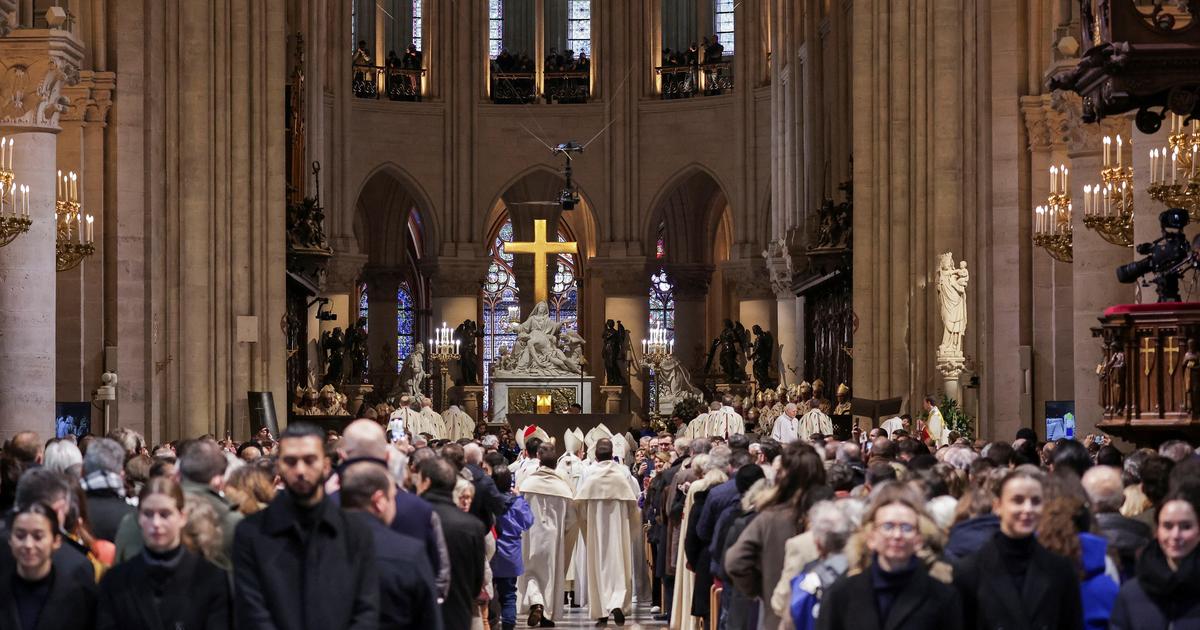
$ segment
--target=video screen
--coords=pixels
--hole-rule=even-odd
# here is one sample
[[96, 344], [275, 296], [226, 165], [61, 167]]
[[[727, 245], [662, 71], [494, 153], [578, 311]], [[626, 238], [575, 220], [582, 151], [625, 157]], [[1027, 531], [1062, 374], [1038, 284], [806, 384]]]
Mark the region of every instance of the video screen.
[[1047, 401], [1045, 405], [1046, 413], [1046, 441], [1052, 441], [1062, 438], [1075, 439], [1075, 424], [1074, 401]]

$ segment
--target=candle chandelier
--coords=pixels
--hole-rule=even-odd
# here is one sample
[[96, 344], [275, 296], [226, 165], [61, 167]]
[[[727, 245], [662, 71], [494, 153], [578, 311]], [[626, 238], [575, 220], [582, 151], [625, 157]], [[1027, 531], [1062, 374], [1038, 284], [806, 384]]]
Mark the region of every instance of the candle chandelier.
[[0, 138], [0, 247], [6, 246], [18, 236], [28, 231], [32, 223], [29, 213], [29, 186], [15, 184], [15, 174], [13, 168], [14, 140], [9, 138]]
[[[1103, 166], [1101, 172], [1102, 185], [1084, 185], [1084, 225], [1095, 231], [1107, 242], [1124, 247], [1132, 247], [1134, 232], [1133, 168], [1124, 165], [1123, 156], [1124, 140], [1118, 135], [1114, 138], [1106, 136], [1103, 140]], [[1112, 156], [1114, 145], [1116, 150], [1115, 165]]]
[[1050, 192], [1047, 198], [1047, 205], [1035, 207], [1033, 243], [1037, 246], [1042, 247], [1055, 259], [1068, 264], [1073, 261], [1073, 250], [1072, 205], [1069, 186], [1069, 172], [1065, 165], [1050, 168]]
[[87, 257], [94, 253], [94, 218], [91, 214], [84, 215], [78, 198], [77, 175], [73, 171], [65, 175], [59, 170], [58, 175], [56, 206], [56, 261], [57, 271], [62, 272], [75, 268]]
[[1151, 171], [1150, 184], [1147, 190], [1151, 197], [1168, 207], [1186, 209], [1192, 222], [1200, 221], [1200, 178], [1197, 173], [1197, 152], [1200, 147], [1200, 123], [1194, 118], [1188, 126], [1180, 115], [1171, 114], [1171, 129], [1167, 146], [1150, 152]]

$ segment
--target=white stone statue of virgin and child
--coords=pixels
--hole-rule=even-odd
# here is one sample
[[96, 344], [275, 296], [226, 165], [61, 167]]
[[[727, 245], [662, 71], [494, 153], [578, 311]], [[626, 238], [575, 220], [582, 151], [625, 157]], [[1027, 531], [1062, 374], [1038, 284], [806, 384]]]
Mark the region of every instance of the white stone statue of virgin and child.
[[584, 361], [583, 356], [584, 340], [575, 330], [563, 327], [576, 320], [555, 321], [551, 316], [547, 303], [540, 300], [525, 321], [509, 325], [509, 331], [516, 334], [517, 338], [510, 351], [502, 351], [496, 367], [496, 376], [547, 376], [580, 375]]

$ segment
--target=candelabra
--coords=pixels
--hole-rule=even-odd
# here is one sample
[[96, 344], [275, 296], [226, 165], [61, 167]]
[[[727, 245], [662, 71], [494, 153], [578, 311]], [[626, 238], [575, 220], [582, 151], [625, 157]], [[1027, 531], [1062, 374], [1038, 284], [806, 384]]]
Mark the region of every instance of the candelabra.
[[440, 399], [438, 403], [443, 409], [447, 406], [446, 393], [449, 388], [449, 363], [459, 360], [459, 341], [453, 338], [453, 329], [449, 328], [444, 321], [441, 326], [435, 330], [436, 337], [429, 339], [429, 348], [428, 357], [431, 362], [438, 367], [438, 372], [440, 380], [439, 395]]
[[1150, 184], [1147, 189], [1151, 197], [1170, 208], [1182, 208], [1187, 210], [1192, 221], [1200, 221], [1200, 178], [1197, 173], [1197, 152], [1200, 147], [1200, 122], [1193, 119], [1189, 127], [1180, 116], [1171, 113], [1171, 132], [1168, 138], [1168, 146], [1150, 151]]
[[56, 209], [56, 257], [57, 271], [61, 272], [72, 269], [80, 264], [84, 258], [94, 253], [94, 216], [83, 214], [78, 198], [76, 173], [70, 172], [65, 175], [59, 170], [58, 175]]
[[673, 349], [674, 339], [668, 339], [668, 331], [664, 328], [657, 326], [649, 331], [650, 337], [642, 340], [642, 352], [645, 360], [648, 365], [655, 366], [660, 365], [662, 361], [673, 353]]
[[0, 247], [7, 245], [19, 235], [28, 231], [31, 224], [28, 199], [29, 188], [26, 184], [18, 186], [15, 182], [15, 176], [12, 165], [15, 140], [7, 138], [0, 138]]
[[[1083, 190], [1084, 226], [1095, 231], [1107, 242], [1124, 247], [1133, 247], [1134, 202], [1133, 197], [1133, 169], [1123, 164], [1124, 143], [1121, 136], [1117, 135], [1114, 142], [1109, 136], [1104, 137], [1103, 167], [1101, 171], [1102, 185], [1084, 185]], [[1115, 166], [1110, 154], [1114, 144], [1116, 151]]]
[[1065, 166], [1050, 167], [1050, 192], [1047, 199], [1047, 205], [1035, 207], [1033, 243], [1042, 247], [1055, 259], [1070, 264], [1073, 260], [1072, 249], [1073, 245], [1072, 208], [1069, 186], [1069, 172]]

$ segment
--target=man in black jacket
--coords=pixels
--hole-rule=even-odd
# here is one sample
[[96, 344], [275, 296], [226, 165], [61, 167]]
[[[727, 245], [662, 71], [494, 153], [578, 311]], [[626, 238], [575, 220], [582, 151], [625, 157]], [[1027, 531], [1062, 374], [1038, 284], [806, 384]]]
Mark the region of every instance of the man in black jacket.
[[448, 629], [470, 628], [478, 596], [483, 588], [485, 554], [484, 541], [487, 531], [479, 519], [460, 510], [453, 501], [452, 494], [457, 477], [455, 467], [443, 458], [427, 458], [419, 464], [414, 474], [414, 483], [419, 494], [432, 505], [440, 519], [452, 569], [449, 593], [442, 606], [442, 619]]
[[117, 441], [107, 438], [100, 438], [93, 441], [89, 446], [83, 461], [83, 477], [82, 484], [86, 492], [88, 516], [88, 524], [93, 534], [98, 538], [109, 541], [115, 541], [118, 528], [125, 515], [134, 513], [135, 508], [125, 501], [124, 470], [125, 450]]
[[323, 485], [330, 472], [330, 462], [324, 451], [324, 430], [307, 423], [290, 424], [279, 440], [277, 467], [285, 488], [265, 509], [245, 519], [237, 527], [234, 546], [234, 570], [238, 627], [280, 630], [313, 630], [331, 628], [362, 630], [379, 627], [379, 584], [373, 537], [368, 525], [359, 518], [344, 513], [325, 496]]
[[397, 516], [396, 484], [384, 465], [378, 462], [363, 460], [348, 466], [342, 471], [340, 496], [343, 507], [347, 510], [361, 513], [372, 531], [378, 563], [381, 613], [380, 630], [439, 630], [443, 627], [433, 573], [426, 553], [424, 541], [398, 533], [389, 527]]

